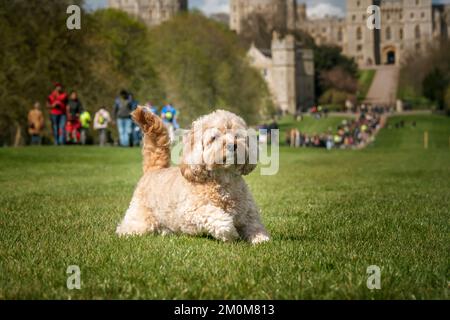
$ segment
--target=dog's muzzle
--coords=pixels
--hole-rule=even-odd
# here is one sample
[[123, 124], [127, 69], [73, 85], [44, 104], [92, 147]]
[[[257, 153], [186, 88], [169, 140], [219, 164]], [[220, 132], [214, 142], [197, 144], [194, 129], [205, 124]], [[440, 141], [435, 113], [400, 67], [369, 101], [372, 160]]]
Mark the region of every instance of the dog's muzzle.
[[237, 145], [235, 144], [227, 144], [227, 151], [232, 152], [236, 151], [237, 149]]

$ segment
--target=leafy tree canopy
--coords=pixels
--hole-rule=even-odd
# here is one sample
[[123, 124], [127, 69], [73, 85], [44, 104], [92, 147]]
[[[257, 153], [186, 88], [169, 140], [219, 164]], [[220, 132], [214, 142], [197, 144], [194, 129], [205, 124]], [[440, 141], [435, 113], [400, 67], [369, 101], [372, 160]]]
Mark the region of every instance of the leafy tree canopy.
[[70, 30], [66, 29], [67, 7], [72, 4], [83, 5], [83, 0], [0, 0], [0, 134], [0, 144], [10, 144], [18, 132], [26, 132], [26, 114], [36, 100], [43, 105], [55, 82], [62, 82], [67, 90], [76, 89], [85, 107], [92, 113], [102, 106], [111, 107], [120, 89], [130, 90], [141, 103], [150, 101], [159, 106], [166, 102], [172, 102], [181, 112], [181, 123], [187, 125], [196, 117], [217, 108], [226, 108], [239, 114], [253, 124], [261, 117], [272, 112], [272, 106], [267, 88], [260, 74], [248, 65], [243, 48], [237, 36], [222, 25], [199, 14], [180, 15], [156, 28], [149, 29], [142, 23], [120, 11], [109, 9], [92, 12], [82, 12], [82, 30]]

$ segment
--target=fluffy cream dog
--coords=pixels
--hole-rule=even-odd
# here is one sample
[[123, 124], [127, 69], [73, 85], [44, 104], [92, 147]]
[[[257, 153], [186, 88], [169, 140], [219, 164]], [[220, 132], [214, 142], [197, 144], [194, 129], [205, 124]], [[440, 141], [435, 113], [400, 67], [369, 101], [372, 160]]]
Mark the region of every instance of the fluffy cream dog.
[[244, 120], [232, 113], [220, 110], [200, 118], [192, 124], [192, 128], [185, 137], [182, 164], [178, 167], [170, 167], [170, 140], [166, 129], [160, 118], [141, 106], [132, 115], [135, 122], [139, 124], [144, 134], [143, 159], [144, 174], [138, 184], [126, 214], [116, 231], [120, 235], [141, 235], [147, 233], [183, 233], [191, 235], [210, 235], [218, 240], [231, 241], [241, 238], [253, 244], [269, 241], [269, 237], [261, 221], [258, 208], [242, 176], [251, 172], [257, 166], [248, 163], [248, 156], [244, 162], [234, 161], [226, 161], [226, 157], [233, 151], [245, 149], [248, 155], [248, 138], [240, 133], [247, 129]]

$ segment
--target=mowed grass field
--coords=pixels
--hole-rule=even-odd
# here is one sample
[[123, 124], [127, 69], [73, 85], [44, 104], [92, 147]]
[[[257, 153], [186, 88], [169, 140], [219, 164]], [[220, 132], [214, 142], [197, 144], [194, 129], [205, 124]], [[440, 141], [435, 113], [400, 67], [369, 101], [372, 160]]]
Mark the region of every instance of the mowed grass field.
[[317, 119], [308, 114], [303, 117], [302, 121], [295, 121], [292, 116], [287, 116], [282, 118], [278, 123], [280, 132], [280, 142], [282, 145], [285, 144], [286, 132], [290, 129], [296, 128], [303, 134], [313, 135], [331, 132], [336, 133], [339, 125], [341, 125], [344, 120], [351, 120], [351, 117], [341, 116], [330, 116], [325, 118]]
[[[141, 172], [141, 157], [138, 149], [84, 147], [0, 149], [0, 299], [314, 299], [449, 299], [450, 191], [450, 119], [436, 116], [402, 117], [407, 127], [400, 129], [383, 129], [373, 145], [362, 151], [299, 149], [281, 148], [279, 174], [272, 176], [261, 176], [257, 170], [246, 178], [262, 211], [263, 219], [273, 239], [270, 243], [254, 247], [242, 242], [224, 244], [207, 237], [199, 238], [184, 236], [148, 236], [120, 239], [114, 233], [116, 225], [123, 216]], [[370, 264], [381, 267], [381, 289], [372, 291], [367, 288], [367, 268]], [[81, 290], [67, 290], [68, 265], [78, 265], [81, 270]], [[430, 142], [428, 151], [423, 149], [423, 133], [429, 130]], [[417, 127], [413, 128], [410, 123], [417, 120]], [[399, 117], [390, 119], [393, 124]]]

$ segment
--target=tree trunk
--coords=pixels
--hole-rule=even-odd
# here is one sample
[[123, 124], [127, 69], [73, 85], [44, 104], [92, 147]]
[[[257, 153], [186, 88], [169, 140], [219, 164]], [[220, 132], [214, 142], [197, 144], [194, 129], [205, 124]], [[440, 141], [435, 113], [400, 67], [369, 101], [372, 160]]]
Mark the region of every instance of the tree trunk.
[[14, 142], [14, 147], [17, 147], [21, 145], [22, 139], [22, 133], [20, 124], [16, 123], [16, 132]]

